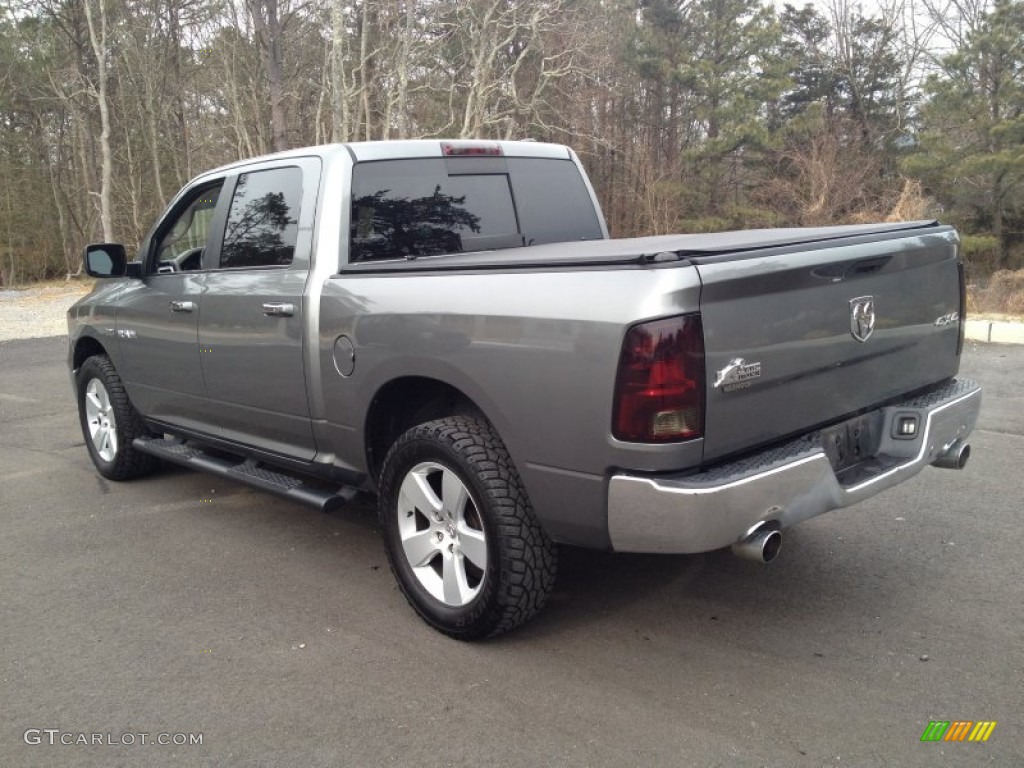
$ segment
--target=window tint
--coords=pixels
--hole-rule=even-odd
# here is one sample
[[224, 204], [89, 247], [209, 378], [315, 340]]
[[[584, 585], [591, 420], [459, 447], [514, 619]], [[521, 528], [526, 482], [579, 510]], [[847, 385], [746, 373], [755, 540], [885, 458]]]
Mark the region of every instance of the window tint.
[[463, 225], [458, 229], [464, 238], [472, 241], [474, 236], [486, 237], [517, 235], [518, 227], [507, 174], [488, 174], [486, 175], [472, 175], [450, 176], [447, 180], [447, 189], [455, 200], [465, 200], [467, 209], [471, 210], [476, 219], [476, 227]]
[[299, 168], [289, 167], [242, 174], [238, 178], [228, 215], [220, 258], [220, 268], [252, 267], [290, 264], [293, 258], [297, 234], [297, 223], [301, 202], [302, 173]]
[[588, 193], [576, 167], [570, 161], [510, 158], [477, 173], [449, 173], [449, 169], [472, 170], [472, 165], [432, 158], [361, 163], [354, 168], [351, 251], [352, 261], [422, 256], [513, 247], [546, 242], [602, 238], [600, 226]]
[[521, 245], [507, 174], [492, 174], [449, 176], [442, 159], [420, 159], [357, 164], [353, 177], [352, 260], [398, 258], [477, 250], [495, 247], [494, 242], [511, 238]]
[[602, 238], [600, 223], [595, 208], [577, 167], [571, 161], [529, 158], [509, 158], [508, 163], [514, 195], [526, 245]]
[[186, 207], [169, 226], [164, 229], [157, 248], [157, 271], [161, 273], [195, 270], [200, 268], [203, 249], [207, 241], [210, 227], [221, 189], [222, 183], [199, 191]]

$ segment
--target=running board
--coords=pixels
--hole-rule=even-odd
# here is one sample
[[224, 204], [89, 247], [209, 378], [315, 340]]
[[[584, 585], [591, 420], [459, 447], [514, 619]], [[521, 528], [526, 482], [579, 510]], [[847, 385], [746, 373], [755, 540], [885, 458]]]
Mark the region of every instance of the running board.
[[328, 490], [300, 477], [264, 467], [257, 460], [249, 459], [240, 463], [209, 454], [197, 445], [164, 438], [136, 438], [132, 444], [137, 450], [170, 462], [230, 479], [327, 512], [332, 512], [353, 499], [359, 490], [350, 486], [343, 486], [337, 491]]

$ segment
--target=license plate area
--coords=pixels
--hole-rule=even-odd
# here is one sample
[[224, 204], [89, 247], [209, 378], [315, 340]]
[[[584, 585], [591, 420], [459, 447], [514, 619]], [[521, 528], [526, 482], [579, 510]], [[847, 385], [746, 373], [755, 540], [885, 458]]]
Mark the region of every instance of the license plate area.
[[837, 475], [875, 457], [880, 445], [884, 418], [880, 411], [853, 418], [822, 430], [822, 447]]

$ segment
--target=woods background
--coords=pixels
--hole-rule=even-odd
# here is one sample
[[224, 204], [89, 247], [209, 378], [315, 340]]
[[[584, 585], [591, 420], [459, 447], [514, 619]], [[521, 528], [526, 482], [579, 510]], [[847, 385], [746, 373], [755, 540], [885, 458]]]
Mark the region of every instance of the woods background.
[[0, 268], [6, 285], [79, 272], [82, 245], [103, 239], [136, 244], [181, 185], [202, 170], [243, 157], [322, 142], [427, 137], [528, 138], [568, 143], [579, 153], [597, 189], [614, 236], [934, 217], [960, 227], [973, 278], [1024, 266], [1024, 0], [889, 0], [863, 7], [840, 0], [799, 8], [747, 0], [210, 0], [0, 0]]

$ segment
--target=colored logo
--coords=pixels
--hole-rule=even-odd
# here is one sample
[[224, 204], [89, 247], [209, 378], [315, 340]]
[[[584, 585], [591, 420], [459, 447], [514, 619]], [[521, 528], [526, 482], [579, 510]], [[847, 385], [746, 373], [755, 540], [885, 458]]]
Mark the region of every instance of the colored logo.
[[997, 724], [997, 721], [930, 721], [923, 733], [920, 740], [924, 742], [933, 742], [944, 741], [948, 742], [959, 741], [984, 742], [988, 740]]

